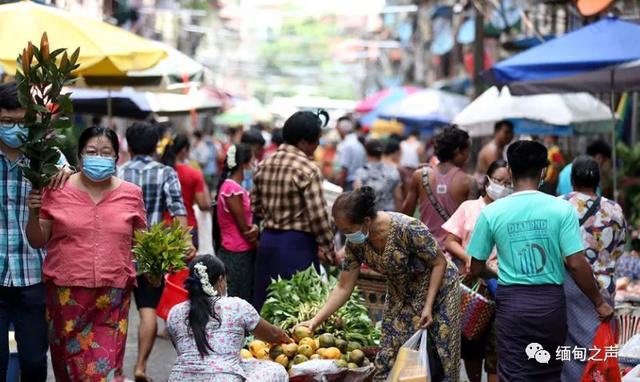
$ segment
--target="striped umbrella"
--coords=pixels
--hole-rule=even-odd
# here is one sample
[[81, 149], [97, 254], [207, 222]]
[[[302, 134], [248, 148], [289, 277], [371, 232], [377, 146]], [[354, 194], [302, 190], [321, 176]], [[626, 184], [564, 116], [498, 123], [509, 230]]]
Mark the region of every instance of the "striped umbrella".
[[365, 126], [371, 126], [374, 121], [378, 119], [378, 111], [392, 104], [402, 100], [411, 94], [412, 94], [422, 89], [411, 86], [403, 86], [401, 87], [393, 87], [382, 90], [358, 102], [356, 106], [355, 111], [361, 114], [360, 123]]

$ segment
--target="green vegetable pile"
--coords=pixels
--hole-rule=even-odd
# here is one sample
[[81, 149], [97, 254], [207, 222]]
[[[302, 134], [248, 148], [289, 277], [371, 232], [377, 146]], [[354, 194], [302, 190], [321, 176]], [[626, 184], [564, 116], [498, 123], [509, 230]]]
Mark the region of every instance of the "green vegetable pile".
[[181, 227], [175, 220], [171, 226], [167, 226], [163, 223], [154, 224], [149, 230], [140, 230], [135, 233], [135, 244], [132, 251], [137, 264], [137, 269], [140, 274], [146, 274], [148, 279], [155, 284], [160, 284], [161, 280], [165, 273], [183, 270], [186, 266], [184, 258], [190, 247], [189, 245], [191, 238], [187, 230]]
[[[301, 322], [311, 319], [321, 309], [338, 280], [330, 275], [328, 283], [324, 282], [313, 266], [307, 269], [297, 273], [289, 280], [276, 279], [268, 286], [268, 297], [261, 311], [262, 318], [286, 330], [290, 329]], [[359, 292], [356, 288], [346, 304], [316, 329], [315, 334], [330, 333], [339, 338], [360, 343], [366, 346], [378, 346], [381, 331], [373, 325], [368, 315], [368, 311]]]

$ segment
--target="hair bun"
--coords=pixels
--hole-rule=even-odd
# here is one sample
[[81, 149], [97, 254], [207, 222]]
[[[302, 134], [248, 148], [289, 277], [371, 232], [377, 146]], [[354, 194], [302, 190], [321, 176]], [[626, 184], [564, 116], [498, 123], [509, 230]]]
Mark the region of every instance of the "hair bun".
[[364, 186], [362, 187], [356, 191], [358, 194], [360, 200], [366, 205], [374, 205], [376, 200], [376, 195], [375, 191], [372, 187], [368, 186]]

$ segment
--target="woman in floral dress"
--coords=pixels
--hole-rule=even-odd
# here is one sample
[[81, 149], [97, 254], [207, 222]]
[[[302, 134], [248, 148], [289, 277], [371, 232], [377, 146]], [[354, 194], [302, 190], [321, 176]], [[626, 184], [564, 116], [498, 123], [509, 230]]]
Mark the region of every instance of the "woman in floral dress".
[[[621, 207], [614, 201], [598, 196], [596, 192], [600, 182], [600, 172], [598, 163], [590, 156], [579, 156], [574, 160], [571, 175], [572, 185], [575, 191], [561, 197], [573, 205], [578, 214], [586, 257], [591, 266], [601, 292], [609, 305], [614, 306], [616, 286], [615, 272], [617, 260], [623, 255], [626, 242], [627, 224]], [[594, 334], [600, 322], [589, 299], [579, 290], [572, 277], [566, 277], [564, 287], [567, 305], [567, 315], [568, 331], [565, 346], [590, 349], [593, 343]], [[575, 358], [563, 364], [562, 381], [570, 382], [580, 380], [586, 363]]]
[[342, 194], [333, 204], [333, 214], [336, 224], [347, 238], [346, 257], [338, 284], [332, 292], [324, 306], [313, 319], [302, 324], [313, 330], [343, 305], [349, 298], [358, 279], [361, 264], [365, 263], [371, 268], [387, 278], [387, 296], [382, 325], [381, 349], [375, 361], [376, 371], [374, 381], [385, 381], [393, 365], [399, 348], [420, 328], [428, 328], [431, 339], [435, 342], [445, 373], [444, 382], [458, 381], [460, 354], [460, 294], [456, 267], [441, 253], [436, 242], [424, 224], [417, 220], [402, 214], [389, 212], [376, 212], [375, 191], [369, 187], [363, 187], [358, 190]]
[[132, 289], [136, 281], [136, 274], [131, 252], [135, 230], [146, 228], [146, 216], [141, 188], [114, 176], [119, 152], [118, 138], [111, 129], [90, 127], [81, 134], [78, 145], [81, 173], [73, 174], [62, 190], [47, 190], [43, 195], [34, 189], [29, 196], [29, 220], [27, 226], [27, 238], [33, 248], [47, 247], [48, 254], [42, 267], [47, 291], [46, 301], [49, 338], [53, 368], [57, 382], [94, 381], [111, 381], [121, 376], [127, 335], [128, 317]]
[[177, 352], [177, 357], [168, 382], [288, 382], [288, 374], [282, 366], [274, 362], [254, 360], [242, 360], [239, 353], [246, 341], [246, 333], [251, 333], [258, 339], [271, 343], [287, 343], [292, 341], [282, 329], [275, 327], [261, 319], [257, 311], [247, 302], [239, 298], [226, 296], [227, 287], [226, 270], [223, 262], [215, 256], [205, 255], [194, 258], [190, 266], [190, 275], [185, 284], [189, 293], [189, 300], [173, 307], [169, 313], [167, 323], [169, 335]]

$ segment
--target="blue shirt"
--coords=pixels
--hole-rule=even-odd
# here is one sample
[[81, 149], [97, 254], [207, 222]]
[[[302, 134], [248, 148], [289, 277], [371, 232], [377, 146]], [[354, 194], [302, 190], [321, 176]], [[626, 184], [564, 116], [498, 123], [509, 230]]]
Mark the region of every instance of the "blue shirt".
[[540, 285], [551, 284], [562, 285], [565, 277], [564, 258], [583, 251], [584, 247], [580, 233], [577, 213], [571, 204], [561, 199], [536, 191], [523, 191], [493, 202], [482, 210], [475, 227], [467, 250], [469, 255], [479, 260], [486, 261], [495, 245], [497, 250], [499, 275], [498, 285]]
[[356, 133], [350, 133], [344, 138], [343, 142], [339, 145], [338, 152], [338, 161], [342, 167], [347, 169], [347, 175], [346, 182], [353, 182], [356, 178], [356, 171], [365, 165], [367, 158], [365, 148], [360, 142]]
[[[24, 177], [20, 165], [28, 165], [28, 159], [21, 155], [13, 163], [0, 149], [0, 286], [24, 287], [34, 285], [42, 282], [42, 264], [46, 255], [45, 250], [32, 248], [27, 241], [25, 229], [28, 221], [29, 213], [27, 202], [28, 195], [32, 188], [31, 183]], [[61, 154], [58, 165], [67, 164], [66, 158]]]
[[181, 188], [177, 174], [174, 169], [170, 167], [153, 160], [150, 156], [135, 156], [132, 160], [124, 164], [119, 170], [119, 177], [126, 181], [133, 183], [142, 188], [147, 216], [147, 221], [149, 226], [163, 221], [163, 216], [164, 212], [168, 212], [172, 217], [179, 216], [186, 216], [187, 214], [182, 197]]
[[[574, 191], [571, 180], [572, 166], [572, 162], [563, 168], [559, 174], [558, 183], [556, 191], [556, 195], [560, 196], [562, 195], [566, 195]], [[601, 195], [601, 189], [599, 186], [596, 191], [597, 195]]]
[[558, 183], [556, 191], [556, 195], [565, 195], [570, 193], [574, 190], [571, 182], [572, 162], [563, 168], [559, 174]]

